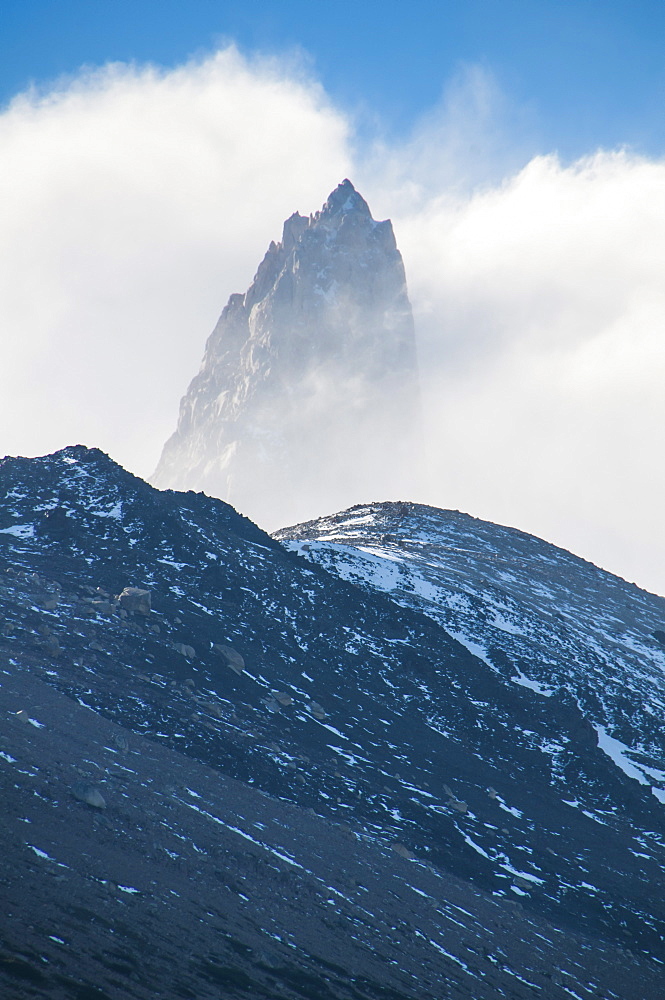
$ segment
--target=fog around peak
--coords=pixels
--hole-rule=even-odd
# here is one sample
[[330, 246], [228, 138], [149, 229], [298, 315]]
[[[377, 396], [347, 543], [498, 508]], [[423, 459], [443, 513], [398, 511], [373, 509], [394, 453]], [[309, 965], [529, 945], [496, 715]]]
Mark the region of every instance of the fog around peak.
[[291, 61], [248, 59], [229, 48], [171, 71], [117, 65], [64, 82], [47, 93], [21, 95], [0, 116], [0, 172], [5, 192], [0, 229], [0, 305], [4, 342], [0, 400], [1, 452], [37, 455], [79, 441], [101, 447], [134, 472], [148, 476], [175, 424], [179, 400], [199, 366], [205, 343], [231, 293], [246, 290], [266, 249], [295, 210], [307, 217], [347, 177], [378, 219], [391, 218], [404, 262], [415, 316], [424, 395], [427, 461], [410, 499], [463, 510], [536, 533], [660, 593], [665, 593], [665, 545], [662, 528], [665, 343], [662, 336], [665, 296], [661, 273], [665, 247], [665, 162], [624, 150], [597, 150], [571, 164], [540, 148], [521, 109], [512, 107], [486, 74], [471, 66], [405, 140], [359, 138], [349, 115], [333, 105], [317, 82]]

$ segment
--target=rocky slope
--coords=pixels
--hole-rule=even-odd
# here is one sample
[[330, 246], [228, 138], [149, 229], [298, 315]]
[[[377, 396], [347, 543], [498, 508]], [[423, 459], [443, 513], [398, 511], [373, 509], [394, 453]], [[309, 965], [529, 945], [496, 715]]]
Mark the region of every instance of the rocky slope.
[[665, 805], [665, 765], [663, 715], [665, 707], [665, 601], [569, 553], [521, 531], [484, 522], [457, 511], [443, 511], [417, 504], [389, 503], [353, 507], [349, 511], [277, 532], [275, 536], [310, 560], [369, 591], [387, 594], [400, 605], [425, 612], [472, 652], [514, 684], [530, 689], [540, 696], [572, 698], [596, 732], [598, 744], [626, 775], [645, 786]]
[[152, 481], [159, 487], [202, 489], [231, 502], [262, 523], [282, 524], [308, 511], [379, 493], [388, 496], [412, 479], [418, 439], [419, 403], [414, 331], [403, 266], [390, 221], [375, 222], [366, 203], [347, 179], [332, 193], [320, 212], [308, 218], [295, 213], [285, 223], [281, 242], [271, 244], [246, 295], [233, 294], [207, 344], [202, 365], [182, 401], [177, 430], [167, 443]]
[[[605, 613], [628, 618], [644, 649], [653, 651], [651, 688], [656, 693], [664, 603], [524, 535], [412, 505], [376, 505], [287, 532], [308, 559], [270, 538], [222, 502], [199, 494], [161, 493], [117, 467], [104, 454], [78, 447], [41, 459], [7, 459], [0, 463], [0, 699], [4, 720], [0, 750], [4, 822], [0, 875], [6, 913], [0, 951], [0, 986], [9, 997], [143, 998], [156, 997], [454, 998], [659, 998], [663, 972], [663, 804], [654, 793], [657, 731], [631, 711], [638, 698], [600, 683], [600, 652], [592, 660], [579, 608], [604, 589]], [[593, 714], [559, 661], [558, 644], [566, 640], [561, 657], [585, 663], [607, 715]], [[599, 725], [626, 745], [621, 758], [599, 743]], [[575, 618], [577, 631], [559, 632], [556, 612]], [[618, 766], [629, 755], [649, 785]], [[633, 641], [622, 646], [647, 669], [652, 669]], [[513, 591], [501, 590], [499, 571], [513, 576]], [[552, 641], [546, 640], [546, 605], [552, 613]], [[401, 585], [386, 585], [391, 565]], [[437, 562], [445, 548], [462, 552]], [[637, 727], [646, 743], [636, 755]], [[622, 670], [615, 656], [606, 673]]]

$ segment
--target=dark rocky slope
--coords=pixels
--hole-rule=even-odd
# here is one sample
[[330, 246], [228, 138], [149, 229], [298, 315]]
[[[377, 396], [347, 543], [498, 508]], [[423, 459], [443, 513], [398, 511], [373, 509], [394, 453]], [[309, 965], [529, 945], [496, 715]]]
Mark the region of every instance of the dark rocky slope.
[[[662, 978], [664, 911], [662, 900], [663, 807], [647, 787], [625, 775], [601, 748], [584, 708], [562, 692], [546, 699], [459, 642], [431, 614], [340, 578], [288, 551], [226, 505], [199, 494], [160, 493], [116, 466], [102, 453], [78, 447], [41, 459], [7, 459], [0, 463], [0, 630], [4, 844], [1, 875], [7, 915], [3, 924], [0, 974], [8, 997], [224, 997], [387, 998], [446, 997], [657, 998]], [[127, 595], [115, 599], [128, 586], [151, 591], [151, 611]]]

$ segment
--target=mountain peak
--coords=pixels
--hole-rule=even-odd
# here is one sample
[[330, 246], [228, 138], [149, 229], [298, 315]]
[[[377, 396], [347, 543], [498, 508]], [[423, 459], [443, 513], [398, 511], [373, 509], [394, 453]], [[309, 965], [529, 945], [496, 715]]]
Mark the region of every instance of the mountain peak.
[[359, 497], [392, 494], [401, 478], [412, 483], [419, 430], [419, 394], [414, 329], [402, 259], [389, 221], [376, 224], [365, 201], [347, 178], [330, 195], [322, 209], [309, 217], [294, 212], [284, 224], [281, 242], [271, 244], [246, 295], [231, 300], [208, 342], [202, 366], [182, 402], [177, 431], [167, 442], [153, 481], [163, 487], [203, 490], [233, 503], [264, 524], [292, 521], [332, 503], [339, 508]]
[[358, 212], [372, 219], [371, 213], [368, 204], [355, 188], [349, 179], [344, 179], [329, 196], [321, 212], [321, 216], [334, 216], [351, 212]]
[[309, 219], [296, 211], [283, 223], [282, 246], [285, 250], [290, 250], [298, 241], [309, 224]]

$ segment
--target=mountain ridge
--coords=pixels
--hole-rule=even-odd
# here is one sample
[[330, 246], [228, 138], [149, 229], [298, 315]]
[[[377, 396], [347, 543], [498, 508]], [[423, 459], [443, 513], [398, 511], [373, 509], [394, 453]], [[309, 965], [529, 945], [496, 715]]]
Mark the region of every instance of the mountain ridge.
[[[0, 700], [5, 719], [0, 773], [7, 809], [7, 844], [0, 871], [13, 918], [0, 957], [0, 972], [11, 996], [137, 997], [268, 997], [373, 1000], [445, 995], [458, 1000], [532, 996], [656, 1000], [662, 983], [664, 819], [662, 802], [601, 747], [593, 713], [577, 689], [544, 694], [514, 678], [544, 684], [539, 594], [519, 612], [503, 593], [502, 621], [495, 618], [497, 591], [480, 566], [482, 553], [515, 556], [500, 527], [467, 520], [455, 534], [456, 547], [477, 552], [454, 576], [439, 560], [450, 516], [406, 502], [368, 505], [327, 518], [327, 539], [291, 538], [305, 552], [290, 551], [221, 501], [196, 493], [161, 492], [126, 472], [99, 451], [76, 447], [43, 458], [0, 461]], [[387, 547], [399, 585], [380, 591], [357, 544], [361, 536], [368, 548]], [[633, 735], [647, 732], [619, 678], [605, 701]], [[541, 542], [522, 565], [520, 588], [530, 594], [534, 567], [543, 566], [557, 579], [551, 548]], [[651, 597], [616, 581], [615, 610], [628, 600], [651, 609]], [[572, 628], [568, 641], [584, 665], [601, 668]], [[585, 590], [562, 578], [569, 605], [584, 607]], [[81, 782], [102, 794], [103, 810], [79, 800]], [[151, 592], [143, 611], [122, 595], [131, 587]], [[549, 671], [570, 654], [554, 636]], [[439, 574], [437, 591], [416, 586], [426, 571]], [[327, 567], [316, 561], [320, 553], [352, 560]], [[656, 770], [657, 760], [643, 756], [634, 766]], [[651, 632], [662, 624], [658, 602]], [[588, 699], [600, 675], [590, 673]]]

